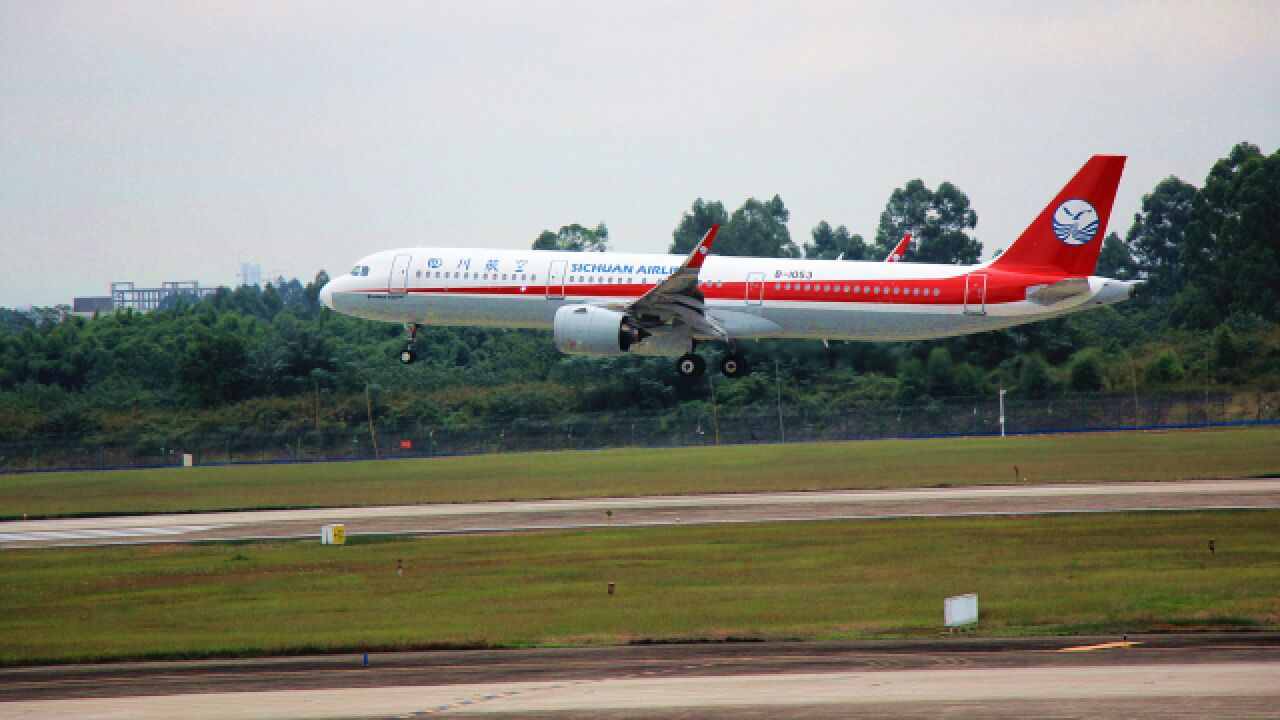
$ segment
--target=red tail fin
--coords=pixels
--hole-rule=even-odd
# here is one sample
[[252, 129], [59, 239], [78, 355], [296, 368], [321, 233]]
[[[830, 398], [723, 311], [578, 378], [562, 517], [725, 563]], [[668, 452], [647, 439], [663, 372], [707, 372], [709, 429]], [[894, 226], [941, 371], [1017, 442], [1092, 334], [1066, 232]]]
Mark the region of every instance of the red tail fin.
[[1025, 270], [1087, 276], [1094, 272], [1125, 161], [1125, 156], [1094, 155], [1009, 248], [992, 263], [993, 268]]

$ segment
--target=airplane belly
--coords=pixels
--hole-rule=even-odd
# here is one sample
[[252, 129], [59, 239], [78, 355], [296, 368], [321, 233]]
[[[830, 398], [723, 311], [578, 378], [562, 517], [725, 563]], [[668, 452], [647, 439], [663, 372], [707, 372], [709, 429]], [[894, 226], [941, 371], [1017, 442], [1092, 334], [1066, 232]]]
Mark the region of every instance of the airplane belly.
[[990, 312], [984, 315], [966, 315], [961, 306], [929, 306], [927, 310], [918, 306], [861, 306], [850, 304], [834, 307], [817, 307], [812, 305], [773, 303], [764, 310], [763, 315], [779, 327], [778, 331], [756, 337], [835, 339], [862, 341], [905, 341], [957, 336], [1010, 327], [1040, 319], [1045, 316], [1025, 314], [1008, 307], [1008, 312]]
[[333, 296], [333, 309], [341, 313], [372, 320], [391, 322], [416, 323], [427, 325], [526, 328], [549, 328], [556, 309], [562, 304], [563, 300], [548, 300], [542, 294], [526, 297], [496, 296], [456, 293], [406, 293], [402, 294], [374, 293], [340, 293]]

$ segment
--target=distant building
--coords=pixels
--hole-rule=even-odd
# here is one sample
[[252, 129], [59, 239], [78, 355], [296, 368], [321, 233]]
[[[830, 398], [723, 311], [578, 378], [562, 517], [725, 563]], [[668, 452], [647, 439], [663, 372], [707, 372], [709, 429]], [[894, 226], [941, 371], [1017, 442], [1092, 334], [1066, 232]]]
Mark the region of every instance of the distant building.
[[71, 313], [78, 316], [90, 317], [97, 313], [110, 313], [114, 307], [112, 296], [94, 296], [92, 297], [79, 297], [73, 298]]
[[164, 282], [160, 288], [136, 288], [134, 281], [111, 282], [111, 300], [113, 309], [130, 309], [136, 312], [146, 312], [159, 309], [175, 298], [185, 296], [195, 301], [216, 292], [217, 288], [202, 288], [197, 281], [174, 281]]
[[242, 262], [240, 264], [241, 272], [237, 275], [240, 279], [240, 285], [254, 286], [258, 286], [262, 285], [262, 271], [260, 265]]

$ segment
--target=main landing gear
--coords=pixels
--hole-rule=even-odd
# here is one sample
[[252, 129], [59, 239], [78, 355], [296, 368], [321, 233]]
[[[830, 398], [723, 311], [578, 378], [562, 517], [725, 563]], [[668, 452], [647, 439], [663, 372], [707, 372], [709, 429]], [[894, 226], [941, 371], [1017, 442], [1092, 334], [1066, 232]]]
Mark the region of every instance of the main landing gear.
[[416, 341], [416, 335], [421, 326], [415, 323], [410, 323], [405, 325], [409, 334], [405, 348], [401, 352], [399, 356], [400, 362], [406, 366], [415, 362], [417, 358], [414, 348]]
[[[721, 358], [719, 365], [720, 370], [727, 378], [740, 378], [749, 375], [751, 371], [750, 365], [746, 357], [738, 351], [732, 349]], [[678, 359], [676, 368], [679, 376], [684, 379], [693, 379], [700, 378], [706, 372], [706, 361], [698, 354], [691, 352], [682, 356]]]

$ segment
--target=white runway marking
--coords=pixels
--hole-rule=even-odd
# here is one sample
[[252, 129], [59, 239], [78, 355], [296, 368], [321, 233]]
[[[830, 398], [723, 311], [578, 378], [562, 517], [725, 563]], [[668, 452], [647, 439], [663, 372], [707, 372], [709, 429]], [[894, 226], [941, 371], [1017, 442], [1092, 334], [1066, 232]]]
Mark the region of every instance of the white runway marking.
[[50, 530], [22, 532], [10, 532], [0, 533], [0, 543], [10, 543], [57, 540], [99, 539], [110, 538], [133, 538], [180, 535], [201, 532], [228, 527], [227, 525], [177, 525], [179, 526], [107, 528], [74, 530]]

